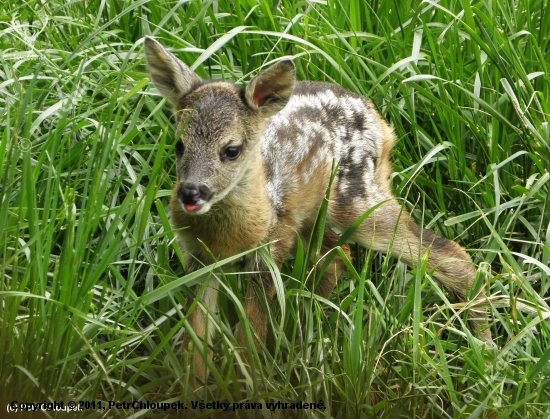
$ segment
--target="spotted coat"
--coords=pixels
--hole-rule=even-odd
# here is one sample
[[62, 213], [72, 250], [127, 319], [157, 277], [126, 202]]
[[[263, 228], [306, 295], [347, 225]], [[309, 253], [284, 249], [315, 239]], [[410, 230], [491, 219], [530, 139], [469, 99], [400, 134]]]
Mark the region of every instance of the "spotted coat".
[[[334, 84], [315, 82], [296, 82], [294, 64], [283, 59], [257, 75], [245, 86], [219, 81], [205, 81], [153, 39], [146, 36], [145, 51], [148, 71], [155, 86], [173, 107], [178, 127], [175, 147], [177, 176], [170, 205], [172, 226], [185, 257], [188, 272], [217, 260], [236, 255], [268, 243], [272, 258], [280, 267], [295, 246], [297, 232], [306, 243], [311, 235], [317, 212], [326, 195], [334, 163], [340, 164], [331, 188], [322, 243], [321, 263], [340, 241], [337, 232], [346, 231], [369, 210], [371, 214], [354, 230], [349, 238], [360, 245], [391, 254], [412, 266], [424, 253], [429, 253], [427, 270], [461, 301], [465, 300], [476, 276], [470, 257], [458, 244], [417, 226], [392, 195], [390, 181], [390, 152], [395, 140], [392, 130], [367, 100]], [[275, 287], [267, 265], [254, 251], [247, 255], [247, 269], [251, 274], [244, 304], [245, 314], [257, 337], [256, 344], [266, 341], [266, 313], [259, 294], [263, 294], [269, 304], [275, 295]], [[200, 302], [189, 315], [189, 322], [196, 335], [210, 346], [214, 328], [206, 324], [216, 308], [218, 281], [211, 277], [206, 287], [197, 286], [193, 288]], [[333, 257], [314, 292], [325, 297], [329, 296], [346, 265], [340, 257]], [[193, 355], [191, 386], [208, 377], [202, 353], [185, 333], [184, 345]], [[484, 320], [476, 319], [470, 323], [484, 341], [492, 338]], [[237, 341], [243, 346], [247, 344], [241, 325], [236, 330]], [[349, 246], [342, 245], [343, 253], [349, 258]]]

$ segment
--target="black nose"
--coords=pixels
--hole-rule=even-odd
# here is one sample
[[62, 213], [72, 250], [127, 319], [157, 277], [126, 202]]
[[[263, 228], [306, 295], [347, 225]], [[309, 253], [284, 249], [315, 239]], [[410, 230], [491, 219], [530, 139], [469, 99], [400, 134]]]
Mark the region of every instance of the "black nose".
[[201, 200], [208, 201], [212, 195], [212, 193], [206, 185], [200, 185], [188, 182], [180, 183], [178, 191], [178, 199], [184, 204], [195, 204]]

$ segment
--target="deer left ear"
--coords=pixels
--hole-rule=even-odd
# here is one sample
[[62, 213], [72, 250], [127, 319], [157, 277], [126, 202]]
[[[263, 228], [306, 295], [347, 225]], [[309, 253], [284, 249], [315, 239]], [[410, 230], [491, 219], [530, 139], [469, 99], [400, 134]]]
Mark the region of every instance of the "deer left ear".
[[181, 97], [187, 94], [197, 85], [201, 83], [201, 79], [186, 65], [168, 51], [158, 42], [151, 37], [146, 36], [144, 40], [144, 46], [147, 68], [153, 82], [161, 94], [171, 103], [173, 108], [177, 110], [178, 104]]
[[291, 60], [282, 60], [268, 69], [255, 76], [245, 88], [245, 99], [249, 107], [256, 110], [264, 117], [269, 117], [274, 115], [285, 107], [289, 100], [293, 92], [295, 83], [295, 66]]

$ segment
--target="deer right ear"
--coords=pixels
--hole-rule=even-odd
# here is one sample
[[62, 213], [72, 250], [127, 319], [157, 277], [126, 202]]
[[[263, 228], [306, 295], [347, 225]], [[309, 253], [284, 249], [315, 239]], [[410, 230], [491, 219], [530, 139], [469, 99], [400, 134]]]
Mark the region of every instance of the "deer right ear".
[[191, 91], [193, 87], [201, 82], [200, 77], [195, 74], [190, 68], [169, 52], [158, 42], [151, 37], [145, 36], [144, 45], [147, 69], [155, 86], [160, 92], [171, 104], [176, 109], [180, 98]]
[[285, 107], [289, 100], [293, 92], [295, 83], [295, 66], [291, 60], [283, 60], [254, 77], [245, 88], [245, 99], [249, 107], [253, 108], [264, 117], [268, 117], [274, 115]]

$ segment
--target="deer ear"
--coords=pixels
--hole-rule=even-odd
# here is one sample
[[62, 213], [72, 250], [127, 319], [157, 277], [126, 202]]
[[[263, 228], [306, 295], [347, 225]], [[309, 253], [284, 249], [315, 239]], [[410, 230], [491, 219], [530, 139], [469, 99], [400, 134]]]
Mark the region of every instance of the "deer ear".
[[190, 68], [169, 52], [158, 42], [151, 37], [146, 36], [144, 42], [145, 54], [147, 69], [155, 86], [166, 99], [176, 108], [180, 98], [191, 91], [194, 85], [199, 84], [201, 80]]
[[258, 111], [262, 116], [267, 117], [274, 115], [286, 106], [293, 91], [295, 83], [295, 66], [291, 60], [283, 60], [254, 77], [245, 88], [245, 100], [249, 107]]

